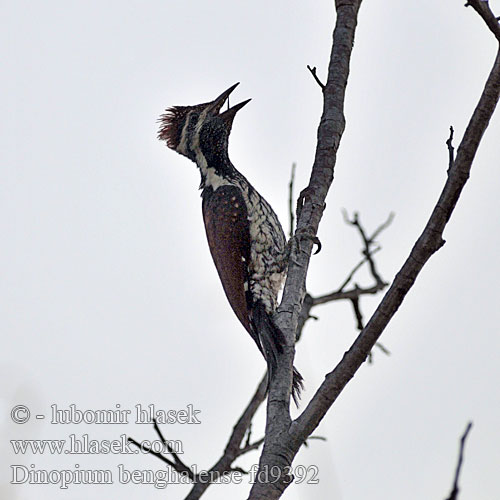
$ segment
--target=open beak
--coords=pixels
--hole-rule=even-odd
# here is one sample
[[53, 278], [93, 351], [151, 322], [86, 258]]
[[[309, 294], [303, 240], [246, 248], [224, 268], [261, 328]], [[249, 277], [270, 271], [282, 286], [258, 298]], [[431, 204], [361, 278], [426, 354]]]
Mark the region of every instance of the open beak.
[[[230, 87], [212, 102], [212, 111], [214, 115], [219, 113], [222, 107], [225, 103], [232, 92], [239, 84], [239, 82]], [[232, 122], [237, 111], [238, 111], [252, 99], [248, 99], [228, 109], [219, 115], [228, 122]]]

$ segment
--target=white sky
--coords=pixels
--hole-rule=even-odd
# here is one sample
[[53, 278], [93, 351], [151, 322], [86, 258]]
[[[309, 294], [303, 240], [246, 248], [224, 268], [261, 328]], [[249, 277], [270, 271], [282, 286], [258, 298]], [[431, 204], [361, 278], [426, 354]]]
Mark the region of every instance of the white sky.
[[[167, 106], [208, 101], [239, 80], [232, 103], [253, 97], [233, 124], [231, 159], [273, 206], [287, 228], [287, 185], [292, 162], [298, 162], [297, 191], [306, 185], [312, 163], [322, 95], [305, 67], [314, 64], [325, 78], [334, 19], [332, 2], [164, 1], [11, 2], [2, 4], [0, 77], [2, 176], [0, 191], [2, 351], [0, 357], [1, 456], [0, 497], [11, 500], [184, 498], [186, 486], [118, 485], [117, 464], [129, 470], [162, 468], [154, 457], [138, 455], [14, 455], [9, 439], [67, 439], [70, 434], [101, 440], [128, 434], [139, 440], [156, 438], [147, 425], [50, 425], [50, 404], [66, 409], [71, 402], [82, 410], [155, 404], [158, 410], [181, 409], [191, 404], [201, 412], [202, 425], [164, 425], [166, 438], [182, 441], [185, 461], [206, 470], [219, 457], [231, 429], [264, 370], [264, 361], [228, 306], [209, 254], [202, 223], [196, 166], [156, 141], [157, 118]], [[461, 498], [495, 499], [500, 461], [499, 335], [498, 248], [500, 117], [495, 115], [484, 138], [469, 182], [444, 236], [448, 244], [430, 261], [381, 340], [393, 352], [389, 358], [375, 351], [375, 365], [362, 367], [317, 431], [329, 441], [313, 441], [293, 463], [319, 467], [319, 484], [290, 486], [284, 498], [385, 499], [445, 498], [451, 486], [459, 438], [468, 420], [473, 420], [461, 481]], [[338, 157], [334, 183], [320, 231], [324, 251], [313, 258], [307, 288], [315, 296], [336, 289], [359, 258], [359, 236], [342, 222], [340, 209], [358, 210], [368, 230], [373, 229], [394, 210], [396, 221], [380, 238], [379, 268], [385, 280], [392, 280], [426, 221], [446, 178], [448, 127], [454, 125], [458, 144], [494, 59], [496, 43], [477, 15], [460, 1], [366, 1], [361, 9], [346, 103], [347, 127]], [[308, 386], [304, 404], [356, 335], [349, 303], [336, 303], [313, 310], [321, 321], [308, 323], [295, 360]], [[87, 486], [9, 485], [12, 464], [35, 464], [36, 469], [111, 469], [116, 484]], [[247, 498], [248, 486], [213, 486], [205, 499]], [[20, 425], [10, 422], [10, 409], [19, 403], [48, 418]], [[366, 318], [381, 296], [361, 302]], [[259, 458], [255, 452], [236, 464], [249, 468]], [[264, 415], [260, 412], [253, 431], [260, 438]], [[359, 285], [371, 283], [361, 272]]]

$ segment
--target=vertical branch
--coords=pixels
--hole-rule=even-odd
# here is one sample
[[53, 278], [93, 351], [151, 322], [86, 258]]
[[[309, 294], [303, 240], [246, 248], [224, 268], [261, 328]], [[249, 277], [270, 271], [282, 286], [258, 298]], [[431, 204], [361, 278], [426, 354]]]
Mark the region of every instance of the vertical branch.
[[289, 218], [290, 224], [289, 231], [289, 235], [290, 239], [293, 236], [295, 219], [293, 201], [293, 192], [295, 177], [296, 163], [292, 163], [291, 175], [289, 185]]
[[[290, 259], [282, 301], [274, 320], [286, 337], [288, 346], [279, 357], [276, 373], [270, 384], [267, 408], [266, 438], [259, 464], [257, 479], [250, 492], [250, 499], [269, 500], [279, 498], [290, 482], [291, 478], [288, 471], [298, 447], [290, 441], [290, 432], [291, 419], [289, 410], [295, 335], [302, 304], [305, 294], [305, 282], [313, 244], [324, 209], [326, 196], [333, 180], [336, 155], [345, 126], [344, 110], [345, 92], [349, 75], [350, 61], [361, 0], [336, 0], [337, 19], [333, 34], [333, 41], [328, 72], [327, 81], [323, 89], [323, 111], [318, 130], [318, 139], [316, 153], [309, 185], [299, 198], [298, 207], [296, 236], [298, 240], [299, 252], [295, 259]], [[279, 471], [278, 476], [269, 478], [270, 470]]]
[[[337, 152], [345, 126], [344, 103], [357, 18], [361, 0], [336, 0], [337, 17], [327, 81], [323, 90], [324, 106], [319, 128], [316, 154], [308, 187], [302, 191], [298, 201], [297, 228], [295, 235], [299, 242], [299, 251], [296, 259], [290, 260], [282, 302], [275, 318], [276, 324], [285, 334], [289, 345], [278, 358], [276, 374], [271, 381], [267, 405], [266, 437], [257, 475], [248, 500], [278, 500], [293, 478], [288, 474], [292, 461], [301, 446], [321, 421], [333, 403], [363, 363], [385, 328], [402, 303], [428, 259], [444, 245], [443, 233], [468, 178], [479, 144], [497, 104], [500, 94], [500, 50], [498, 53], [484, 89], [461, 142], [444, 187], [425, 228], [380, 304], [349, 350], [332, 372], [328, 374], [313, 398], [299, 417], [291, 423], [289, 408], [295, 333], [305, 292], [305, 283], [312, 247], [325, 206], [325, 199], [333, 180]], [[498, 22], [493, 25], [483, 16], [488, 25], [498, 38]], [[489, 8], [486, 2], [482, 2], [482, 11]], [[476, 0], [471, 0], [471, 5], [477, 4]]]

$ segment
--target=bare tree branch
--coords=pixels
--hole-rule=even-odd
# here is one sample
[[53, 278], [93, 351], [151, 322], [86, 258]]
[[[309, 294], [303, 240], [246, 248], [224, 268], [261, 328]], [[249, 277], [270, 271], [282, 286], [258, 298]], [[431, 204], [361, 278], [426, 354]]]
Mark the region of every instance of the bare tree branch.
[[[336, 291], [320, 296], [314, 297], [306, 292], [298, 320], [298, 324], [296, 332], [296, 343], [300, 340], [303, 328], [308, 319], [319, 319], [315, 316], [311, 315], [312, 308], [318, 305], [340, 300], [351, 300], [359, 298], [363, 295], [371, 294], [375, 294], [384, 289], [387, 285], [383, 280], [377, 283], [374, 277], [375, 284], [371, 286], [365, 286], [361, 287], [357, 285], [348, 290], [345, 290], [346, 286], [350, 283], [356, 273], [368, 260], [366, 256], [355, 265], [341, 285]], [[393, 213], [387, 220], [377, 228], [371, 237], [371, 241], [370, 245], [374, 245], [374, 237], [379, 234], [388, 227], [393, 218]], [[380, 246], [375, 248], [369, 248], [369, 252], [372, 257], [376, 253], [380, 250]], [[386, 353], [390, 352], [385, 348], [381, 349]]]
[[[236, 458], [242, 454], [240, 447], [254, 416], [257, 410], [265, 398], [267, 385], [267, 373], [262, 380], [242, 415], [234, 427], [231, 435], [222, 456], [209, 471], [211, 478], [214, 473], [222, 475], [233, 470], [231, 465]], [[197, 482], [187, 496], [185, 500], [197, 500], [203, 494], [210, 484], [206, 482]]]
[[[266, 439], [259, 463], [259, 471], [267, 472], [280, 470], [279, 477], [272, 477], [270, 482], [263, 479], [259, 473], [248, 498], [272, 500], [280, 497], [291, 480], [288, 469], [301, 443], [291, 443], [289, 434], [291, 422], [289, 406], [295, 335], [305, 293], [305, 279], [310, 259], [313, 242], [306, 239], [297, 257], [297, 261], [290, 260], [282, 301], [275, 318], [276, 323], [286, 336], [289, 346], [279, 358], [275, 377], [271, 380], [267, 406]], [[308, 188], [301, 193], [298, 204], [299, 208], [296, 235], [300, 237], [304, 235], [316, 236], [318, 227], [324, 210], [326, 194], [332, 182], [337, 150], [345, 127], [344, 108], [344, 100], [358, 11], [362, 0], [336, 0], [337, 19], [333, 35], [333, 43], [328, 72], [327, 82], [323, 90], [324, 102], [323, 112], [318, 131], [318, 143], [312, 172]]]
[[446, 500], [457, 500], [459, 491], [458, 483], [462, 465], [463, 461], [463, 457], [465, 442], [470, 431], [472, 427], [472, 422], [469, 422], [460, 440], [459, 453], [458, 460], [455, 472], [454, 481], [452, 489], [449, 496]]
[[298, 436], [307, 435], [314, 430], [328, 409], [363, 362], [405, 297], [426, 262], [445, 243], [441, 236], [469, 176], [473, 160], [484, 132], [494, 111], [500, 95], [500, 51], [499, 51], [478, 104], [473, 114], [457, 152], [456, 158], [440, 197], [424, 230], [382, 301], [366, 326], [338, 365], [327, 377], [303, 413], [294, 423], [294, 431]]
[[[292, 479], [288, 472], [293, 459], [300, 447], [317, 426], [333, 403], [365, 360], [409, 291], [426, 262], [444, 243], [442, 235], [467, 180], [477, 149], [498, 101], [500, 93], [500, 54], [499, 50], [484, 89], [461, 142], [444, 188], [425, 228], [377, 309], [341, 361], [326, 378], [301, 415], [292, 423], [289, 411], [289, 402], [294, 350], [293, 343], [305, 293], [305, 279], [310, 258], [312, 242], [306, 242], [306, 248], [298, 254], [297, 261], [290, 262], [283, 298], [276, 319], [277, 324], [286, 334], [290, 347], [279, 357], [276, 377], [271, 381], [267, 407], [266, 439], [259, 463], [259, 472], [268, 473], [267, 480], [257, 479], [251, 490], [249, 500], [270, 500], [279, 498]], [[336, 0], [337, 17], [327, 82], [324, 89], [324, 108], [318, 131], [318, 143], [309, 186], [299, 196], [297, 234], [316, 235], [325, 205], [325, 198], [332, 182], [337, 151], [345, 124], [343, 111], [345, 92], [360, 0]], [[278, 476], [269, 477], [270, 469], [279, 470]], [[495, 34], [485, 14], [483, 18]]]
[[164, 437], [155, 420], [154, 423], [154, 429], [166, 447], [168, 452], [172, 455], [173, 461], [160, 453], [154, 451], [129, 436], [128, 441], [143, 449], [168, 465], [178, 472], [187, 475], [194, 483], [192, 488], [185, 500], [198, 500], [212, 483], [211, 481], [230, 473], [237, 471], [245, 473], [240, 467], [231, 467], [235, 459], [248, 452], [258, 448], [262, 444], [263, 438], [251, 444], [249, 442], [250, 433], [246, 442], [243, 447], [241, 445], [251, 425], [252, 420], [256, 412], [265, 398], [267, 386], [267, 374], [265, 374], [246, 408], [234, 427], [223, 454], [219, 460], [204, 474], [195, 474], [191, 468], [184, 464]]
[[[358, 301], [360, 296], [367, 294], [374, 294], [384, 289], [388, 285], [380, 276], [376, 268], [373, 255], [380, 250], [380, 247], [371, 248], [375, 243], [375, 237], [390, 225], [394, 217], [393, 213], [390, 214], [386, 221], [379, 226], [377, 228], [370, 237], [366, 237], [366, 232], [361, 224], [358, 214], [356, 212], [353, 221], [350, 220], [345, 210], [343, 210], [343, 214], [345, 222], [357, 228], [362, 238], [364, 247], [362, 251], [363, 258], [351, 271], [338, 290], [322, 296], [312, 298], [312, 306], [315, 306], [333, 301], [346, 299], [352, 301]], [[370, 271], [375, 283], [372, 287], [360, 287], [356, 284], [352, 289], [346, 291], [345, 288], [351, 281], [356, 273], [362, 266], [365, 262], [369, 262]], [[358, 315], [355, 308], [355, 317], [357, 320], [359, 330], [363, 328]], [[359, 311], [359, 303], [357, 307]]]
[[500, 43], [500, 31], [499, 18], [495, 17], [491, 10], [487, 1], [483, 0], [470, 0], [464, 5], [467, 7], [472, 6], [484, 20], [490, 30], [494, 35]]
[[313, 299], [313, 305], [318, 305], [323, 304], [334, 301], [341, 300], [354, 300], [358, 299], [361, 295], [365, 295], [370, 294], [372, 295], [377, 293], [387, 285], [385, 284], [377, 284], [370, 287], [362, 288], [355, 286], [351, 289], [347, 291], [341, 291], [333, 292], [329, 294], [314, 298]]

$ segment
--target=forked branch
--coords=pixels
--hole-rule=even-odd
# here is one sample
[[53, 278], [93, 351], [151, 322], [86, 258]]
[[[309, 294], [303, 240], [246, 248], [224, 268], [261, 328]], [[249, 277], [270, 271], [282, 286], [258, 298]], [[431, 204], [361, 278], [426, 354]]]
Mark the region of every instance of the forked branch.
[[442, 192], [423, 232], [415, 244], [409, 256], [373, 315], [352, 346], [332, 372], [327, 377], [307, 407], [294, 424], [294, 431], [298, 438], [312, 432], [349, 381], [364, 361], [409, 291], [426, 262], [444, 243], [442, 235], [469, 175], [470, 170], [482, 136], [494, 111], [500, 95], [500, 51], [499, 51], [478, 104], [472, 116], [461, 143]]
[[[300, 447], [317, 426], [342, 391], [366, 359], [428, 260], [444, 244], [443, 233], [468, 178], [474, 157], [500, 96], [500, 54], [499, 50], [483, 91], [459, 146], [444, 187], [426, 226], [375, 312], [340, 362], [326, 378], [301, 415], [291, 422], [289, 407], [293, 347], [280, 358], [276, 377], [271, 384], [267, 408], [266, 440], [259, 464], [259, 471], [280, 470], [282, 474], [271, 481], [257, 481], [252, 488], [249, 499], [278, 499], [293, 478], [288, 474], [289, 468]], [[360, 0], [336, 0], [337, 17], [327, 82], [324, 89], [324, 108], [319, 128], [316, 156], [309, 184], [300, 197], [297, 232], [315, 236], [323, 213], [326, 195], [332, 183], [337, 151], [344, 128], [344, 98]], [[291, 263], [277, 321], [292, 345], [305, 293], [305, 279], [311, 254], [311, 244], [300, 254], [297, 262]], [[491, 12], [487, 3], [474, 0], [470, 3], [478, 12], [499, 41], [498, 22]]]

